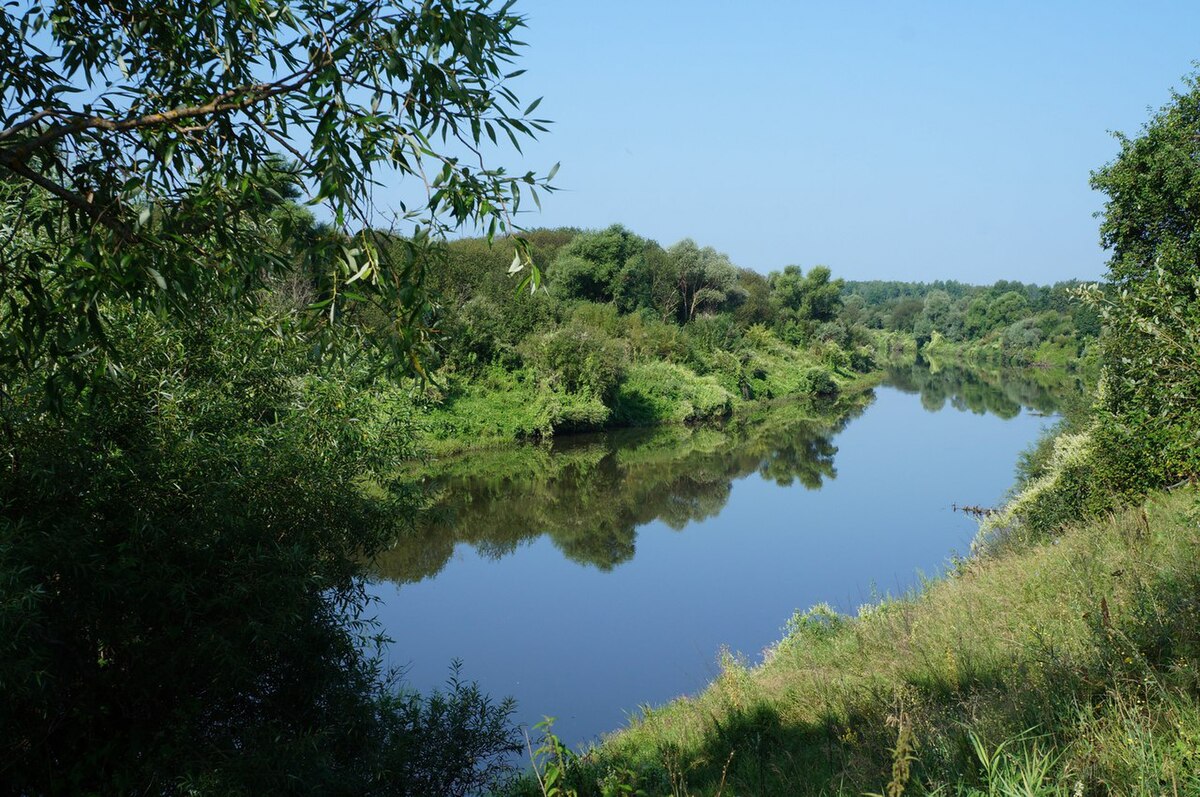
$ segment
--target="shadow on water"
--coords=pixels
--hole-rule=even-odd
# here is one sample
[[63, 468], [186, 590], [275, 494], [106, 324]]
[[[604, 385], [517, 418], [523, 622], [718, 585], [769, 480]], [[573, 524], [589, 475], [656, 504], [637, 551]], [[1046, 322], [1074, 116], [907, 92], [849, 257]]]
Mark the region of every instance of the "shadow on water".
[[[802, 401], [762, 406], [719, 427], [665, 427], [562, 437], [549, 446], [521, 445], [478, 452], [429, 465], [419, 476], [428, 504], [416, 526], [375, 562], [377, 574], [396, 583], [410, 583], [433, 577], [443, 569], [460, 543], [468, 543], [484, 556], [499, 559], [545, 534], [569, 560], [607, 571], [634, 558], [638, 528], [657, 520], [678, 531], [721, 512], [736, 480], [755, 473], [783, 487], [797, 483], [812, 491], [836, 477], [834, 437], [870, 405], [875, 395], [870, 391], [840, 401], [816, 405]], [[948, 403], [961, 410], [1012, 418], [1025, 407], [1048, 415], [1059, 411], [1064, 397], [1078, 387], [1045, 374], [986, 373], [952, 366], [935, 369], [922, 363], [890, 370], [884, 383], [907, 393], [919, 393], [923, 407], [935, 412]]]

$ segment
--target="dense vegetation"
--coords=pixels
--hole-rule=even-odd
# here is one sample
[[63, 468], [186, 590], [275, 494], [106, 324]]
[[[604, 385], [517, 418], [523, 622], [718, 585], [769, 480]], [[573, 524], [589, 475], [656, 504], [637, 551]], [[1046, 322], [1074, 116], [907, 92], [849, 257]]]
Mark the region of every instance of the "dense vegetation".
[[[0, 637], [0, 792], [16, 794], [465, 794], [497, 780], [519, 745], [508, 702], [494, 702], [453, 670], [444, 693], [415, 696], [380, 666], [375, 628], [367, 622], [363, 565], [412, 520], [414, 501], [391, 473], [395, 460], [413, 452], [407, 393], [389, 375], [421, 372], [430, 317], [421, 276], [440, 231], [467, 222], [502, 231], [523, 190], [540, 180], [458, 162], [449, 150], [511, 135], [513, 143], [541, 127], [506, 84], [522, 19], [490, 3], [299, 3], [9, 3], [0, 12]], [[370, 189], [381, 176], [429, 175], [427, 199], [412, 206], [403, 246], [377, 247]], [[318, 224], [298, 199], [323, 207], [330, 223]]]
[[[601, 231], [537, 230], [527, 233], [528, 250], [544, 281], [544, 292], [517, 292], [504, 272], [513, 250], [473, 238], [448, 243], [443, 262], [429, 277], [440, 337], [439, 362], [424, 396], [424, 443], [434, 452], [604, 428], [721, 420], [747, 404], [764, 400], [830, 398], [893, 362], [911, 361], [919, 349], [926, 359], [985, 367], [1035, 366], [1087, 372], [1098, 316], [1078, 301], [1074, 283], [1045, 287], [1002, 282], [987, 288], [959, 284], [845, 283], [824, 267], [789, 267], [766, 275], [733, 265], [726, 256], [686, 239], [666, 249], [616, 224]], [[982, 304], [989, 309], [981, 316], [969, 310]], [[900, 306], [918, 311], [905, 318]]]
[[504, 270], [513, 250], [478, 239], [454, 241], [446, 247], [444, 263], [430, 275], [431, 292], [441, 298], [437, 316], [444, 335], [443, 359], [427, 390], [429, 443], [435, 451], [496, 441], [546, 438], [557, 432], [722, 419], [743, 402], [786, 397], [834, 397], [844, 384], [875, 368], [875, 338], [861, 327], [846, 327], [839, 319], [841, 282], [820, 266], [803, 273], [796, 266], [768, 276], [735, 267], [725, 255], [687, 240], [665, 248], [616, 225], [600, 231], [546, 230], [528, 232], [529, 251], [543, 278], [544, 291], [516, 293]]
[[[519, 745], [509, 702], [491, 700], [452, 669], [445, 694], [414, 695], [381, 667], [364, 588], [364, 566], [396, 542], [419, 555], [396, 566], [416, 578], [446, 544], [421, 537], [410, 463], [420, 454], [588, 429], [724, 420], [740, 409], [753, 456], [739, 461], [721, 430], [668, 430], [694, 448], [678, 455], [646, 449], [696, 514], [719, 502], [728, 477], [768, 455], [771, 476], [816, 484], [829, 473], [828, 429], [808, 411], [862, 383], [895, 355], [1068, 368], [1094, 354], [1104, 368], [1096, 406], [1023, 462], [1023, 493], [980, 539], [982, 557], [922, 596], [884, 603], [853, 620], [819, 610], [796, 617], [771, 663], [753, 672], [735, 663], [705, 697], [668, 708], [564, 771], [575, 788], [825, 791], [904, 781], [962, 789], [1034, 772], [1038, 789], [1192, 789], [1199, 755], [1196, 524], [1189, 491], [1063, 534], [1062, 529], [1197, 473], [1200, 89], [1193, 85], [1093, 179], [1110, 197], [1102, 236], [1113, 251], [1109, 285], [1074, 303], [1072, 286], [845, 284], [822, 266], [760, 274], [688, 239], [666, 248], [624, 229], [540, 231], [498, 242], [524, 192], [546, 183], [452, 155], [544, 129], [508, 87], [521, 18], [487, 3], [300, 3], [7, 5], [0, 17], [0, 456], [0, 787], [14, 793], [230, 793], [463, 794], [498, 785]], [[601, 565], [619, 560], [650, 501], [614, 501], [601, 480], [593, 499], [611, 504], [612, 532], [598, 547], [560, 532], [555, 540], [573, 555]], [[428, 192], [396, 229], [380, 229], [370, 192], [382, 177], [420, 176]], [[780, 429], [755, 416], [750, 402], [801, 397]], [[679, 474], [717, 452], [727, 465], [706, 483]], [[582, 450], [568, 477], [592, 480], [604, 453]], [[965, 376], [957, 400], [1005, 403]], [[440, 240], [462, 224], [488, 229], [487, 239]], [[317, 223], [299, 199], [325, 206], [330, 223]]]
[[1088, 346], [1100, 333], [1100, 311], [1092, 304], [1080, 300], [1081, 283], [1072, 281], [1043, 286], [1001, 280], [990, 286], [973, 286], [954, 281], [911, 283], [892, 281], [850, 282], [845, 285], [843, 319], [870, 328], [910, 334], [931, 356], [966, 356], [969, 361], [997, 365], [1075, 367], [1088, 355]]
[[[924, 344], [921, 350], [989, 359], [972, 334], [1004, 353], [1023, 328], [1051, 333], [1011, 349], [1038, 352], [1047, 343], [1080, 353], [1099, 318], [1100, 383], [1091, 406], [1070, 410], [1058, 428], [1021, 459], [1013, 502], [985, 522], [971, 557], [919, 592], [866, 605], [852, 618], [820, 605], [789, 620], [783, 639], [757, 667], [730, 657], [721, 676], [703, 694], [654, 709], [582, 757], [562, 748], [549, 732], [534, 754], [538, 772], [515, 790], [546, 793], [549, 777], [567, 793], [779, 794], [1150, 795], [1200, 793], [1200, 497], [1195, 488], [1200, 421], [1196, 414], [1200, 328], [1200, 84], [1194, 80], [1133, 139], [1121, 137], [1121, 155], [1092, 178], [1109, 195], [1101, 237], [1112, 252], [1107, 285], [1078, 289], [1087, 309], [1065, 307], [1039, 321], [1067, 285], [1033, 291], [1008, 283], [980, 290], [952, 283], [923, 286], [878, 283], [848, 286], [847, 306], [856, 306], [868, 325], [911, 330]], [[1019, 305], [1035, 313], [1022, 320], [1006, 314]]]

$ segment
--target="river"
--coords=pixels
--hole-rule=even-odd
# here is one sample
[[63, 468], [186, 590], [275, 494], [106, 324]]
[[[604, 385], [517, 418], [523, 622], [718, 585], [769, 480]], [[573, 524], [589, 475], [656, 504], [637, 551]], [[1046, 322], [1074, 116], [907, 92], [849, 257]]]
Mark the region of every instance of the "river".
[[872, 393], [830, 408], [780, 404], [722, 428], [678, 428], [565, 438], [548, 447], [528, 446], [485, 452], [435, 466], [428, 479], [434, 505], [426, 521], [379, 563], [380, 578], [373, 583], [378, 619], [391, 639], [389, 664], [404, 668], [408, 684], [423, 691], [443, 684], [452, 659], [463, 661], [463, 674], [494, 696], [514, 695], [520, 721], [531, 725], [550, 714], [563, 741], [578, 746], [622, 725], [643, 704], [655, 705], [701, 689], [718, 674], [722, 649], [757, 662], [794, 611], [823, 601], [848, 614], [867, 601], [912, 590], [969, 548], [978, 523], [952, 505], [997, 506], [1011, 485], [1018, 457], [1052, 421], [1064, 391], [1030, 378], [1002, 379], [949, 368], [938, 373], [917, 366], [895, 370]]

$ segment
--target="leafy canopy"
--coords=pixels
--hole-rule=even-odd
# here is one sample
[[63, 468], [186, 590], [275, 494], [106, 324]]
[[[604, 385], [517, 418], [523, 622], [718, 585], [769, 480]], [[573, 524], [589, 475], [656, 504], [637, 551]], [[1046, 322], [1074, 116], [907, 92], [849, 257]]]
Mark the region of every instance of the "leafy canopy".
[[1118, 135], [1122, 151], [1116, 160], [1093, 175], [1092, 186], [1108, 194], [1100, 240], [1111, 252], [1108, 291], [1093, 290], [1089, 296], [1104, 314], [1104, 386], [1101, 401], [1100, 443], [1118, 473], [1113, 474], [1119, 488], [1140, 490], [1200, 472], [1200, 289], [1200, 79], [1193, 77], [1174, 101], [1154, 116], [1137, 139]]
[[[309, 242], [304, 254], [326, 271], [329, 288], [317, 303], [331, 321], [348, 302], [375, 302], [389, 314], [402, 346], [392, 354], [409, 359], [422, 339], [424, 241], [453, 226], [479, 224], [490, 233], [509, 232], [523, 193], [545, 183], [530, 173], [515, 176], [485, 164], [484, 149], [501, 141], [514, 145], [546, 128], [509, 88], [522, 18], [491, 1], [365, 2], [250, 0], [205, 3], [78, 0], [70, 3], [10, 2], [0, 12], [0, 186], [2, 195], [0, 366], [71, 368], [82, 354], [98, 346], [112, 354], [113, 299], [187, 315], [201, 302], [244, 298], [270, 274], [292, 267], [291, 256], [276, 243], [295, 233], [296, 215], [271, 214], [291, 184], [329, 212], [334, 234]], [[422, 186], [424, 199], [384, 217], [373, 198], [375, 188], [408, 178]], [[381, 250], [365, 229], [382, 223], [411, 225], [410, 246]], [[281, 155], [291, 163], [280, 175]]]

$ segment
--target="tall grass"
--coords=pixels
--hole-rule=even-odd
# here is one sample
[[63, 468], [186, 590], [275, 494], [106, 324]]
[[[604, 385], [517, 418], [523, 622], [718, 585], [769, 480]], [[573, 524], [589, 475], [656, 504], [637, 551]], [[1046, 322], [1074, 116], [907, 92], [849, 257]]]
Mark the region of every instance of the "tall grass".
[[1068, 529], [1060, 536], [961, 562], [954, 572], [914, 593], [862, 607], [855, 618], [832, 615], [826, 607], [800, 615], [789, 624], [787, 636], [756, 665], [725, 655], [721, 674], [704, 693], [644, 712], [642, 717], [566, 767], [564, 782], [581, 795], [600, 794], [599, 782], [621, 772], [629, 788], [647, 793], [733, 794], [1200, 795], [1200, 501], [1194, 489], [1153, 496], [1146, 505]]

